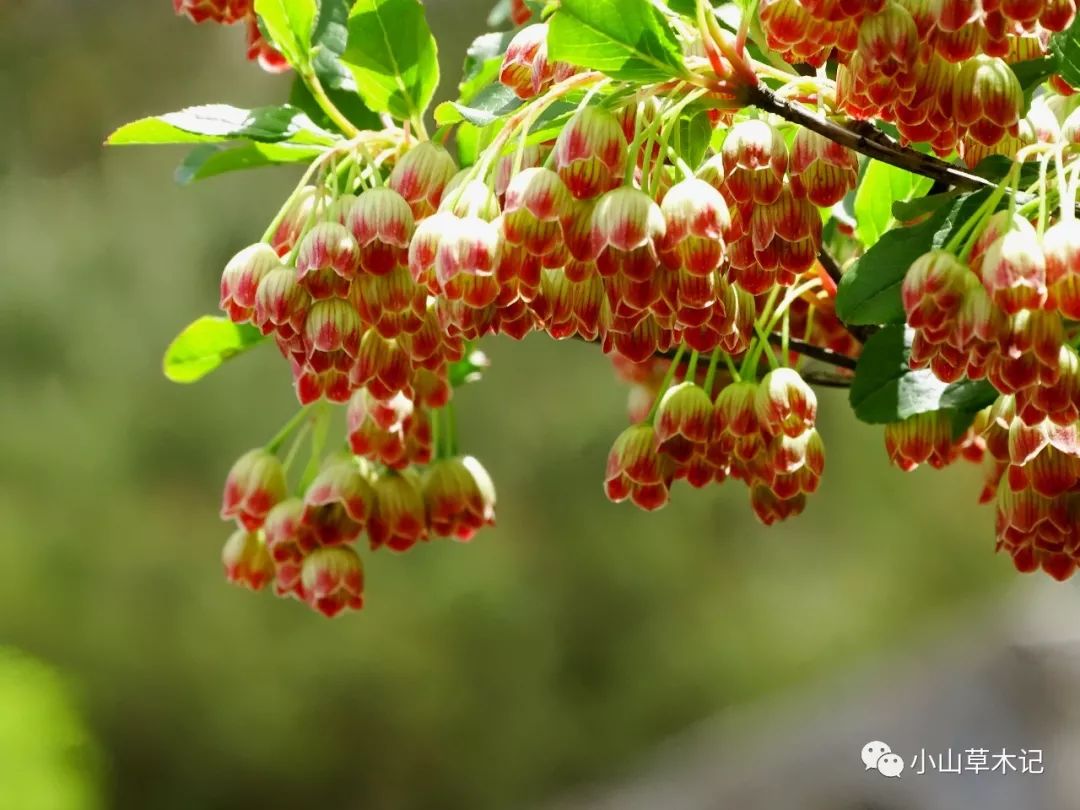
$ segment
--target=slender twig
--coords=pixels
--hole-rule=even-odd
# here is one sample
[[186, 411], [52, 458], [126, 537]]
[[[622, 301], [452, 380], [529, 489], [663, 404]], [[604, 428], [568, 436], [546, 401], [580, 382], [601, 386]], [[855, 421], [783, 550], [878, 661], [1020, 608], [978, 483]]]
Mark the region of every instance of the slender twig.
[[819, 251], [818, 256], [818, 260], [824, 270], [834, 284], [839, 285], [842, 277], [842, 270], [839, 264], [826, 247], [822, 246]]
[[811, 130], [833, 141], [870, 157], [919, 175], [925, 176], [952, 186], [969, 189], [994, 188], [997, 183], [962, 169], [937, 158], [900, 145], [875, 127], [868, 132], [834, 122], [803, 105], [780, 98], [763, 84], [745, 88], [747, 103]]
[[[810, 358], [841, 368], [854, 371], [857, 363], [856, 359], [824, 347], [820, 347], [795, 338], [789, 338], [788, 349]], [[772, 333], [768, 337], [769, 342], [776, 345], [782, 345], [782, 334]]]

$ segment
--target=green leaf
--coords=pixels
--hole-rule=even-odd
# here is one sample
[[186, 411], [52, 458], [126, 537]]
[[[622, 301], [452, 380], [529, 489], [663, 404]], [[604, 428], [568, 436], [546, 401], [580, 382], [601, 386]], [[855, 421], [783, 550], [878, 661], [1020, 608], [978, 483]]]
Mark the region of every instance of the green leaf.
[[335, 136], [317, 126], [302, 110], [290, 105], [266, 106], [248, 110], [222, 104], [214, 104], [186, 108], [180, 111], [141, 119], [122, 126], [110, 135], [106, 141], [107, 145], [140, 145], [196, 143], [217, 143], [240, 139], [271, 143], [286, 141], [299, 144], [328, 145], [335, 142]]
[[872, 424], [896, 422], [919, 413], [948, 409], [964, 414], [971, 414], [992, 403], [997, 396], [995, 389], [988, 382], [965, 380], [951, 384], [943, 383], [929, 369], [911, 370], [908, 361], [912, 331], [901, 325], [890, 325], [872, 335], [864, 346], [858, 361], [849, 397], [854, 412], [860, 420]]
[[963, 192], [954, 188], [953, 190], [916, 198], [911, 200], [894, 202], [892, 206], [892, 215], [894, 219], [902, 223], [911, 221], [937, 210], [957, 197]]
[[[348, 41], [347, 20], [352, 4], [351, 0], [321, 0], [320, 10], [312, 39], [312, 65], [315, 73], [332, 103], [359, 129], [381, 129], [379, 116], [367, 108], [357, 94], [355, 80], [352, 73], [340, 59]], [[333, 131], [336, 127], [316, 100], [301, 77], [297, 75], [291, 88], [289, 103], [303, 110], [321, 127]]]
[[217, 368], [226, 360], [246, 351], [265, 339], [259, 330], [247, 324], [238, 325], [223, 317], [213, 316], [204, 316], [190, 323], [172, 342], [166, 351], [163, 363], [164, 374], [169, 380], [179, 383], [193, 383]]
[[662, 14], [649, 0], [562, 0], [557, 11], [549, 20], [548, 47], [550, 59], [601, 71], [614, 78], [642, 81], [661, 81], [666, 79], [684, 77], [686, 73], [678, 40]]
[[[332, 102], [358, 129], [381, 129], [381, 123], [378, 115], [367, 108], [355, 92], [323, 86], [325, 91]], [[317, 125], [330, 130], [336, 126], [329, 118], [313, 97], [304, 81], [298, 76], [294, 79], [289, 98], [289, 103], [303, 110]]]
[[870, 161], [864, 173], [855, 196], [854, 211], [856, 222], [856, 234], [867, 248], [871, 248], [893, 224], [893, 203], [924, 195], [932, 185], [932, 180], [879, 161]]
[[324, 88], [328, 93], [334, 90], [346, 91], [355, 98], [356, 86], [352, 72], [342, 63], [341, 58], [347, 45], [348, 35], [347, 21], [352, 5], [352, 0], [321, 0], [318, 18], [312, 35], [313, 67]]
[[458, 86], [460, 102], [467, 103], [477, 95], [483, 88], [496, 80], [499, 73], [503, 57], [515, 31], [484, 34], [474, 40], [467, 50], [462, 73], [462, 78]]
[[668, 6], [674, 11], [690, 18], [693, 19], [696, 13], [696, 0], [668, 0]]
[[1080, 14], [1068, 29], [1051, 36], [1049, 42], [1049, 51], [1056, 60], [1057, 72], [1071, 85], [1075, 87], [1080, 86]]
[[475, 163], [481, 150], [481, 139], [483, 130], [467, 122], [462, 122], [455, 131], [455, 139], [458, 150], [458, 164], [463, 168], [469, 167]]
[[436, 107], [434, 117], [437, 124], [441, 126], [456, 123], [463, 120], [480, 127], [486, 126], [521, 106], [522, 102], [510, 89], [500, 84], [492, 84], [485, 88], [468, 104], [456, 102], [444, 102]]
[[943, 205], [927, 220], [915, 226], [891, 228], [845, 273], [839, 286], [836, 301], [837, 316], [846, 324], [857, 325], [903, 323], [905, 316], [899, 291], [909, 266], [923, 253], [946, 244], [955, 231], [969, 219], [990, 194], [989, 189], [961, 195]]
[[712, 125], [706, 110], [696, 111], [692, 108], [684, 111], [680, 117], [675, 142], [676, 150], [681, 158], [694, 170], [698, 169], [708, 149], [712, 135]]
[[423, 8], [417, 0], [357, 0], [348, 19], [348, 43], [343, 58], [355, 77], [358, 92], [368, 107], [376, 112], [387, 112], [403, 121], [420, 118], [431, 101], [439, 80], [437, 48], [426, 21]]
[[309, 146], [282, 144], [265, 144], [252, 142], [244, 144], [201, 144], [194, 147], [176, 171], [175, 178], [178, 183], [185, 184], [230, 172], [258, 168], [265, 166], [306, 162], [321, 154], [322, 150]]
[[254, 8], [265, 28], [271, 42], [288, 60], [294, 66], [305, 66], [309, 59], [314, 25], [318, 7], [315, 0], [255, 0]]
[[1042, 57], [1011, 64], [1009, 66], [1019, 82], [1024, 93], [1025, 99], [1029, 102], [1032, 94], [1036, 88], [1052, 75], [1059, 72], [1059, 60], [1053, 53]]

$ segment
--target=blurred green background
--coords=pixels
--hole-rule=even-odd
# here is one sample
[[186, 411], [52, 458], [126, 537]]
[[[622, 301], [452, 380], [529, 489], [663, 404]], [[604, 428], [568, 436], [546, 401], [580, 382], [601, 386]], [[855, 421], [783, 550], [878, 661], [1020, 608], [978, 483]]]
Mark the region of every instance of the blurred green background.
[[[0, 809], [229, 807], [492, 808], [531, 806], [580, 783], [628, 774], [653, 746], [713, 711], [836, 673], [880, 650], [918, 639], [924, 619], [1011, 581], [1009, 563], [992, 554], [992, 514], [975, 506], [980, 471], [970, 465], [907, 476], [887, 467], [880, 431], [852, 421], [842, 392], [823, 392], [821, 428], [830, 457], [823, 486], [800, 519], [767, 531], [753, 520], [742, 485], [675, 493], [673, 506], [653, 516], [606, 503], [600, 487], [605, 454], [625, 420], [625, 391], [597, 350], [540, 339], [485, 344], [494, 365], [483, 383], [459, 392], [462, 444], [488, 466], [500, 490], [499, 526], [467, 546], [434, 542], [403, 556], [370, 556], [366, 610], [329, 623], [296, 604], [231, 588], [222, 579], [218, 551], [229, 530], [216, 519], [221, 481], [233, 458], [271, 435], [295, 407], [286, 367], [268, 347], [194, 387], [174, 387], [159, 373], [162, 348], [185, 322], [215, 308], [219, 270], [234, 251], [257, 238], [297, 175], [290, 169], [224, 177], [181, 189], [170, 178], [182, 150], [103, 150], [102, 137], [127, 120], [204, 101], [252, 105], [283, 99], [288, 80], [266, 76], [244, 60], [241, 30], [197, 27], [174, 17], [168, 0], [9, 0], [0, 7], [0, 90], [7, 118], [0, 137], [0, 522]], [[487, 2], [428, 2], [451, 85], [468, 41], [483, 30]]]

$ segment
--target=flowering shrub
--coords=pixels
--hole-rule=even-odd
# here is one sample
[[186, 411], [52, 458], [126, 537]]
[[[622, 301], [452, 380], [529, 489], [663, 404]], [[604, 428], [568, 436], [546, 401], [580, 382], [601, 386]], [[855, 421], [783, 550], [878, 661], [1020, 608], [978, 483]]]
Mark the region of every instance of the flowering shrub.
[[[1076, 216], [1080, 134], [1080, 39], [1074, 0], [772, 0], [711, 3], [698, 0], [571, 0], [502, 2], [491, 17], [502, 32], [483, 35], [469, 49], [456, 99], [430, 109], [440, 69], [419, 0], [173, 0], [175, 11], [195, 21], [246, 25], [249, 56], [267, 70], [295, 73], [291, 104], [247, 110], [213, 104], [135, 121], [112, 133], [111, 144], [192, 143], [181, 181], [278, 164], [305, 164], [301, 179], [258, 240], [238, 250], [221, 273], [220, 317], [200, 317], [166, 351], [165, 373], [191, 383], [238, 353], [272, 342], [288, 366], [300, 409], [274, 438], [241, 456], [226, 478], [221, 518], [237, 523], [222, 552], [231, 582], [295, 597], [329, 616], [363, 605], [363, 564], [356, 543], [402, 552], [439, 537], [467, 541], [495, 520], [495, 486], [479, 461], [458, 450], [453, 389], [479, 377], [486, 363], [475, 342], [495, 333], [519, 340], [534, 332], [597, 344], [629, 387], [631, 425], [615, 437], [602, 481], [608, 498], [652, 511], [667, 505], [678, 482], [699, 488], [734, 479], [745, 485], [754, 514], [767, 525], [802, 512], [826, 466], [814, 386], [846, 387], [856, 416], [883, 427], [886, 456], [903, 471], [966, 459], [988, 465], [982, 500], [995, 504], [997, 544], [1019, 569], [1068, 578], [1080, 562], [1080, 228]], [[346, 446], [327, 450], [333, 405], [343, 405]]]

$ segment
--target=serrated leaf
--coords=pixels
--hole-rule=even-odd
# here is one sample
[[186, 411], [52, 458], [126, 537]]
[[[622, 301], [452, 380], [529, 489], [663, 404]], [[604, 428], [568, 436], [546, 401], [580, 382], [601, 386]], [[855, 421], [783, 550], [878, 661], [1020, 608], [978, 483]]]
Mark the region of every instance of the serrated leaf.
[[387, 112], [402, 120], [418, 119], [429, 105], [439, 81], [439, 71], [436, 43], [427, 24], [423, 8], [417, 0], [357, 0], [348, 18], [348, 43], [342, 59], [354, 74], [358, 92], [368, 107], [376, 112]]
[[859, 357], [849, 397], [854, 412], [860, 420], [872, 424], [881, 424], [899, 421], [919, 413], [949, 409], [964, 414], [971, 414], [992, 403], [997, 396], [995, 389], [987, 382], [966, 380], [951, 384], [943, 383], [928, 369], [912, 370], [908, 363], [912, 331], [901, 325], [890, 325], [877, 332], [868, 339]]
[[990, 194], [988, 189], [958, 196], [938, 209], [929, 219], [915, 226], [891, 228], [845, 273], [839, 286], [836, 301], [837, 316], [845, 323], [855, 325], [902, 323], [905, 317], [900, 292], [902, 281], [909, 267], [919, 256], [933, 248], [943, 246], [960, 226], [974, 213]]
[[486, 126], [521, 106], [522, 102], [510, 89], [500, 84], [492, 84], [485, 88], [468, 104], [456, 102], [444, 102], [436, 107], [434, 117], [437, 124], [442, 126], [459, 122], [463, 120], [480, 127]]
[[678, 40], [664, 16], [647, 0], [561, 0], [557, 12], [549, 19], [548, 50], [551, 61], [560, 61], [599, 71], [615, 78], [642, 81], [658, 81], [686, 76]]
[[355, 96], [356, 89], [354, 77], [341, 61], [341, 57], [347, 45], [348, 33], [347, 21], [352, 5], [352, 0], [321, 0], [319, 13], [312, 37], [313, 67], [324, 88], [329, 92], [336, 90], [346, 91], [359, 103]]
[[300, 109], [291, 105], [267, 106], [251, 109], [245, 109], [223, 104], [214, 104], [186, 108], [180, 111], [144, 118], [122, 126], [110, 135], [106, 141], [107, 145], [140, 145], [226, 142], [232, 140], [244, 139], [270, 143], [286, 141], [299, 144], [328, 145], [335, 142], [335, 136], [319, 127]]
[[1049, 40], [1049, 52], [1056, 60], [1056, 69], [1069, 84], [1075, 87], [1080, 87], [1080, 15], [1078, 15], [1069, 28], [1064, 31], [1052, 35]]
[[932, 180], [879, 161], [870, 161], [859, 183], [854, 202], [854, 212], [856, 223], [856, 234], [867, 248], [871, 248], [893, 224], [893, 206], [895, 202], [907, 200], [924, 195], [932, 185]]
[[286, 58], [294, 66], [306, 65], [309, 57], [315, 20], [318, 10], [316, 0], [255, 0], [254, 9], [261, 20], [271, 42]]
[[164, 375], [172, 381], [179, 383], [193, 383], [217, 368], [224, 362], [262, 342], [265, 338], [257, 329], [247, 324], [235, 324], [226, 318], [215, 316], [203, 316], [190, 324], [172, 341], [166, 351], [163, 363]]
[[175, 172], [175, 178], [178, 183], [185, 184], [231, 172], [259, 168], [271, 165], [282, 165], [308, 161], [323, 153], [321, 149], [310, 146], [283, 144], [252, 143], [237, 144], [202, 144], [195, 146]]

